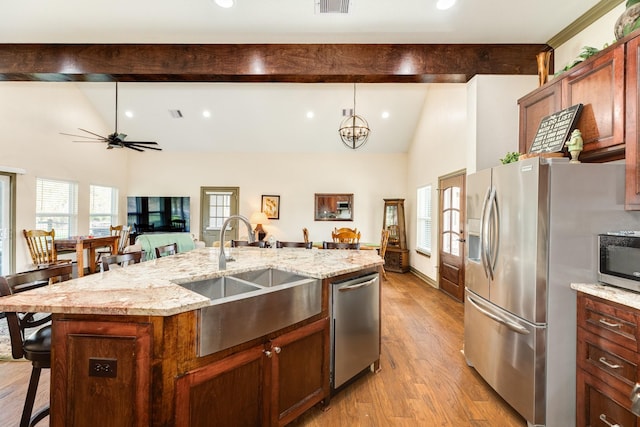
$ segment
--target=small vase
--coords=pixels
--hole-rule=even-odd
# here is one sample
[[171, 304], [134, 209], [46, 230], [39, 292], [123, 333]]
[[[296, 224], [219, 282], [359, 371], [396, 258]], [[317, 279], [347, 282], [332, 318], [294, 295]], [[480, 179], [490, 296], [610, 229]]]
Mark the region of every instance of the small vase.
[[636, 3], [626, 9], [623, 13], [618, 19], [614, 27], [614, 33], [617, 41], [618, 40], [628, 35], [635, 22], [640, 18], [640, 3]]
[[541, 52], [536, 55], [538, 71], [539, 81], [539, 86], [543, 85], [547, 82], [548, 78], [550, 61], [551, 55], [551, 51], [544, 51], [546, 52]]

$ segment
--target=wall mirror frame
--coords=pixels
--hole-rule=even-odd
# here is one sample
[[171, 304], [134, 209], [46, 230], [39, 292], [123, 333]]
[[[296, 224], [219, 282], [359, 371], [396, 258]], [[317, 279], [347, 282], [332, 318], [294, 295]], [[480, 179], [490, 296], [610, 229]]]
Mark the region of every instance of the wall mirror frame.
[[353, 221], [353, 194], [343, 193], [315, 193], [314, 218], [315, 221]]

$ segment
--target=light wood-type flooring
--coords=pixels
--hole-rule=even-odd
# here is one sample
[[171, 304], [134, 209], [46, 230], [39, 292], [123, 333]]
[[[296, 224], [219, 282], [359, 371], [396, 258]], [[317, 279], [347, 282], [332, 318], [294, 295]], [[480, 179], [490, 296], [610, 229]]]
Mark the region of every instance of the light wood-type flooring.
[[[388, 280], [382, 282], [382, 348], [381, 371], [377, 373], [366, 372], [333, 395], [329, 409], [324, 411], [315, 406], [289, 426], [299, 427], [385, 427], [389, 426], [408, 427], [454, 426], [499, 427], [526, 426], [526, 422], [505, 403], [481, 378], [473, 369], [467, 366], [461, 351], [463, 343], [463, 305], [423, 282], [412, 274], [388, 273]], [[30, 372], [30, 362], [0, 362], [0, 426], [17, 426]], [[36, 408], [48, 399], [49, 373], [44, 371]], [[47, 426], [47, 419], [37, 426]]]

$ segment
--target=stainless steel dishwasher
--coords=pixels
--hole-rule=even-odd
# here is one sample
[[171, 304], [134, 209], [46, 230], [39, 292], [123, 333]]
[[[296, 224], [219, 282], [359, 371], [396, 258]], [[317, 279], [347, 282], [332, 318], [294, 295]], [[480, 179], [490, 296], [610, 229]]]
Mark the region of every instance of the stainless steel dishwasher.
[[331, 354], [332, 380], [332, 385], [334, 389], [339, 387], [354, 376], [376, 361], [380, 356], [380, 286], [378, 273], [375, 273], [332, 283], [332, 321], [331, 336], [332, 350]]

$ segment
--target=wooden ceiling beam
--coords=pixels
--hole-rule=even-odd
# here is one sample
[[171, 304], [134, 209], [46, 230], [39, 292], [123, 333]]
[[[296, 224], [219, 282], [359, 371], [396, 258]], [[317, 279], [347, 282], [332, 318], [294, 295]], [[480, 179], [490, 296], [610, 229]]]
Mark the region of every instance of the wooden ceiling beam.
[[92, 81], [189, 82], [294, 82], [309, 83], [332, 82], [411, 83], [422, 82], [465, 82], [477, 74], [490, 74], [537, 75], [536, 54], [551, 49], [547, 44], [489, 44], [485, 45], [463, 44], [446, 45], [442, 44], [260, 44], [256, 45], [216, 44], [207, 45], [197, 44], [0, 44], [0, 80], [73, 81]]

